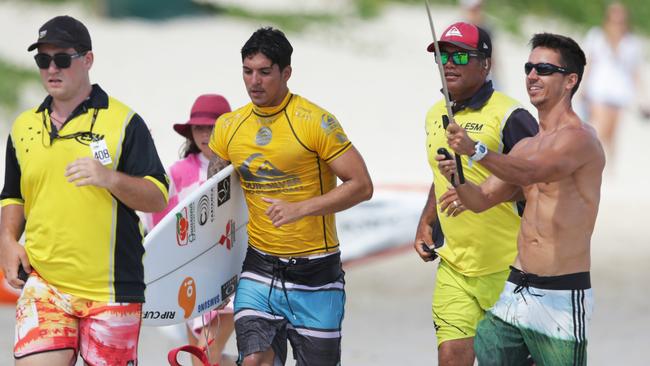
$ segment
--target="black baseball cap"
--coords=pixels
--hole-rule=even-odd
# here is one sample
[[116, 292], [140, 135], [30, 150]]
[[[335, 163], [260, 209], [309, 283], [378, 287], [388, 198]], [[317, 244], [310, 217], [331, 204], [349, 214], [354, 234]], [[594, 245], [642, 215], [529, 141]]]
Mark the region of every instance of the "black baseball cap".
[[83, 52], [92, 50], [91, 38], [87, 28], [78, 19], [65, 15], [55, 17], [46, 22], [39, 30], [38, 35], [38, 40], [28, 47], [27, 51], [31, 51], [43, 44], [51, 44], [59, 47], [68, 48], [73, 48], [79, 52]]

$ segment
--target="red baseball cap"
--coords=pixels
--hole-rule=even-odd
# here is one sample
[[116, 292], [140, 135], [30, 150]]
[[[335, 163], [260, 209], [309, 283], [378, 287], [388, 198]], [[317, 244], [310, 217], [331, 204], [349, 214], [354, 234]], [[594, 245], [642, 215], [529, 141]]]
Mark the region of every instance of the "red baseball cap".
[[[439, 40], [439, 45], [448, 44], [456, 46], [463, 49], [477, 51], [482, 53], [487, 57], [491, 57], [492, 47], [490, 36], [484, 29], [472, 24], [464, 22], [458, 22], [449, 26], [442, 34]], [[427, 51], [431, 52], [435, 52], [435, 47], [433, 42], [427, 47]]]
[[223, 96], [215, 94], [204, 94], [197, 98], [194, 103], [191, 110], [190, 118], [185, 124], [174, 124], [173, 127], [176, 132], [185, 137], [190, 137], [191, 133], [191, 125], [208, 125], [213, 126], [220, 115], [230, 112], [231, 110], [229, 103]]

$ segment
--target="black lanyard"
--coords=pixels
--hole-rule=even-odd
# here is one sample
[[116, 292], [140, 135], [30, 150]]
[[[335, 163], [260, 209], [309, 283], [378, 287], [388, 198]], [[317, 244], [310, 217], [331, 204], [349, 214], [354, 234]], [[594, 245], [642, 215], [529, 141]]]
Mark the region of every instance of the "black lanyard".
[[[96, 108], [93, 113], [90, 129], [89, 131], [77, 132], [71, 134], [65, 135], [59, 135], [57, 130], [55, 130], [50, 122], [49, 138], [50, 136], [50, 147], [56, 138], [65, 139], [78, 139], [76, 140], [84, 145], [84, 140], [94, 141], [98, 139], [93, 135], [93, 131], [94, 125], [96, 121], [99, 110], [100, 109]], [[46, 123], [45, 109], [42, 113], [42, 120], [43, 126], [47, 132], [48, 131]], [[70, 121], [67, 121], [60, 127], [62, 127]]]

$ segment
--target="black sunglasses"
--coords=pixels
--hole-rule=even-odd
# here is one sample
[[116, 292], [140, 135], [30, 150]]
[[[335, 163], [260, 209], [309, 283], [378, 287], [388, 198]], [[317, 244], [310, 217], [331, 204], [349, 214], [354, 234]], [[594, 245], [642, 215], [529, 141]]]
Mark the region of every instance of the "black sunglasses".
[[50, 55], [45, 53], [39, 53], [34, 56], [37, 66], [41, 69], [48, 69], [52, 61], [53, 61], [58, 68], [62, 69], [69, 68], [73, 59], [81, 57], [87, 53], [85, 52], [81, 53], [76, 53], [72, 54], [64, 53], [58, 53], [54, 55]]
[[529, 75], [533, 68], [537, 74], [543, 76], [550, 75], [557, 72], [564, 74], [568, 74], [572, 72], [562, 67], [553, 64], [547, 63], [540, 63], [534, 64], [530, 62], [526, 62], [524, 66], [525, 74]]

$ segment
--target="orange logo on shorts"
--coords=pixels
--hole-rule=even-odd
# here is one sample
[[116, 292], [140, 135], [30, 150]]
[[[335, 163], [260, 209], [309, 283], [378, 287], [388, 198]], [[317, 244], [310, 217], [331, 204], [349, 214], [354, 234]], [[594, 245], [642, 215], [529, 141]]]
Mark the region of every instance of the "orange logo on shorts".
[[187, 319], [191, 316], [196, 302], [196, 287], [194, 279], [191, 277], [186, 277], [183, 281], [179, 289], [178, 296], [178, 303], [180, 307], [184, 310], [184, 318]]

